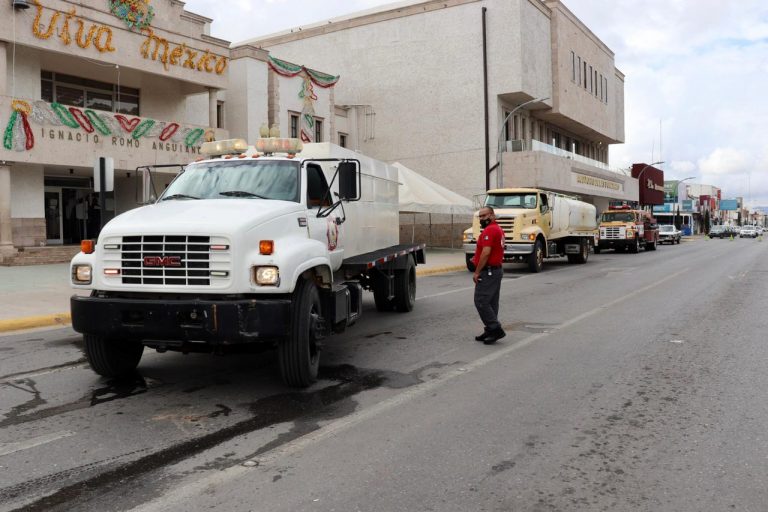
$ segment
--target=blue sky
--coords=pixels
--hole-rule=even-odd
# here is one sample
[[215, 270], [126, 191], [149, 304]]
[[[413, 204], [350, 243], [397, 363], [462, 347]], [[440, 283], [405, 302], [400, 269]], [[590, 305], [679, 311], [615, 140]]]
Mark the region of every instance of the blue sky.
[[[768, 89], [768, 0], [741, 0], [734, 2], [719, 0], [642, 0], [615, 2], [603, 0], [563, 0], [564, 4], [615, 52], [617, 66], [625, 75], [625, 144], [611, 146], [611, 166], [626, 167], [634, 162], [665, 161], [664, 168], [667, 180], [695, 176], [694, 182], [712, 184], [722, 188], [724, 197], [742, 196], [750, 205], [768, 205], [768, 103], [765, 96]], [[391, 3], [377, 0], [326, 0], [322, 2], [303, 0], [188, 0], [185, 9], [213, 18], [212, 35], [236, 42]]]

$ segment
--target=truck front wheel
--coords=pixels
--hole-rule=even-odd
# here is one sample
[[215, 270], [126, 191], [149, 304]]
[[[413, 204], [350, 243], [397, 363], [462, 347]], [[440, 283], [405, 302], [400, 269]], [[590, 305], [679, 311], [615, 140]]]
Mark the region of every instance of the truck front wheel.
[[474, 272], [476, 268], [476, 267], [472, 260], [474, 255], [466, 254], [465, 253], [466, 265], [469, 272]]
[[122, 340], [109, 340], [100, 335], [84, 334], [85, 353], [88, 361], [94, 372], [105, 377], [111, 378], [124, 376], [134, 371], [137, 367], [142, 356], [144, 347], [141, 343]]
[[536, 273], [541, 272], [543, 268], [544, 250], [541, 240], [536, 240], [534, 246], [533, 251], [528, 257], [528, 267], [530, 271]]
[[324, 320], [322, 316], [321, 304], [317, 287], [311, 280], [301, 279], [297, 285], [293, 298], [293, 308], [290, 334], [287, 339], [279, 345], [278, 354], [281, 375], [285, 384], [294, 387], [307, 387], [316, 381], [319, 367], [319, 342], [324, 336]]
[[640, 245], [639, 244], [639, 240], [636, 236], [631, 243], [629, 247], [629, 252], [632, 253], [638, 253]]

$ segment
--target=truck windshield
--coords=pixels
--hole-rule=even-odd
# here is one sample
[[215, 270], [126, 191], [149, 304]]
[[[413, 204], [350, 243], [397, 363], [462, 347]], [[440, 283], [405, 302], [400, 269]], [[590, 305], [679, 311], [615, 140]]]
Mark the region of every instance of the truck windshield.
[[602, 214], [602, 222], [633, 222], [635, 219], [633, 214], [628, 212], [607, 212]]
[[169, 186], [160, 199], [186, 197], [198, 199], [210, 199], [255, 198], [281, 200], [298, 202], [299, 163], [290, 161], [247, 160], [243, 161], [227, 161], [203, 162], [189, 165]]
[[512, 193], [510, 194], [494, 194], [488, 195], [485, 202], [485, 206], [490, 206], [496, 208], [536, 208], [537, 202], [536, 193]]

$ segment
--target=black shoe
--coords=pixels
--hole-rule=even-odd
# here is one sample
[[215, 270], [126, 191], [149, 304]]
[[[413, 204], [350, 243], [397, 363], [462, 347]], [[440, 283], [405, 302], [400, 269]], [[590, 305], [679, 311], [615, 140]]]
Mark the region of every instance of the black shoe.
[[484, 331], [484, 332], [477, 336], [475, 338], [476, 341], [482, 341], [487, 337], [489, 333], [486, 331]]
[[484, 344], [489, 345], [493, 344], [500, 339], [505, 338], [506, 334], [504, 330], [500, 328], [487, 334], [482, 340]]

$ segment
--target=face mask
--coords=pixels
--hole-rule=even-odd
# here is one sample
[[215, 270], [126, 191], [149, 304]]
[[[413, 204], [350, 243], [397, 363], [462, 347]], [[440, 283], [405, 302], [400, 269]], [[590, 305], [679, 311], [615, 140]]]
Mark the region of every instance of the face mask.
[[480, 220], [480, 224], [482, 228], [484, 228], [488, 226], [491, 222], [491, 219], [485, 218], [487, 219], [484, 219]]

